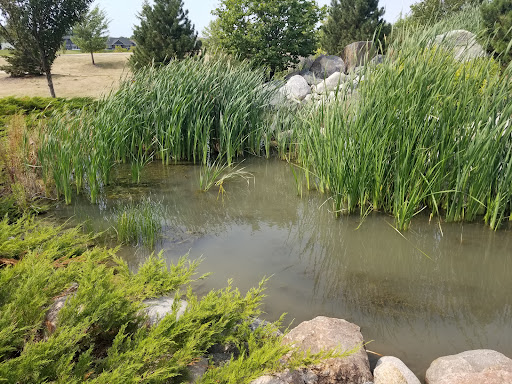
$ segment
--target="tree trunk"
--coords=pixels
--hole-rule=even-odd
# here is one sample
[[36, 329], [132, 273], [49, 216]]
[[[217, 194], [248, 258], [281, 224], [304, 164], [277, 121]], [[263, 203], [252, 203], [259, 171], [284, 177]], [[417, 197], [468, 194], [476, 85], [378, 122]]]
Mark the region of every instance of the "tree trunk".
[[54, 89], [51, 72], [49, 68], [48, 70], [45, 71], [47, 79], [48, 87], [49, 85], [50, 93], [52, 98], [56, 98], [56, 95]]
[[46, 75], [48, 86], [50, 90], [50, 93], [52, 98], [56, 98], [52, 79], [51, 70], [49, 63], [44, 54], [44, 51], [40, 48], [39, 48], [42, 67], [43, 70]]
[[93, 52], [91, 52], [91, 54], [92, 64], [95, 65], [94, 56], [93, 57]]

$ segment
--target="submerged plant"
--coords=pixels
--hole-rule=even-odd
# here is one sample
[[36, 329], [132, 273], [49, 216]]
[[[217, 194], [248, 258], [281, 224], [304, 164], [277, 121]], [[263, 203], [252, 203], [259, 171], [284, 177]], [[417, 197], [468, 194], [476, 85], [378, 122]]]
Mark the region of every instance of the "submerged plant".
[[118, 241], [134, 245], [141, 244], [149, 248], [153, 248], [156, 242], [161, 235], [162, 229], [162, 222], [165, 218], [165, 211], [163, 205], [158, 202], [152, 201], [150, 197], [146, 197], [136, 204], [132, 201], [126, 204], [120, 204], [114, 211], [112, 216], [113, 226], [116, 232]]

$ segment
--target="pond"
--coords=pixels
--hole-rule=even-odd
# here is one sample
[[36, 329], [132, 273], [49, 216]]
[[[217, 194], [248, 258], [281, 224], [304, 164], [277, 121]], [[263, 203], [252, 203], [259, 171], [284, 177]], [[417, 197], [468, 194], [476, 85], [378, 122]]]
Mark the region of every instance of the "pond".
[[[285, 320], [295, 325], [319, 315], [342, 318], [360, 325], [365, 340], [372, 341], [366, 348], [381, 354], [398, 356], [421, 378], [432, 361], [438, 357], [471, 349], [490, 348], [512, 357], [512, 226], [508, 224], [496, 233], [481, 223], [441, 223], [420, 215], [413, 220], [410, 230], [401, 235], [393, 227], [393, 217], [377, 213], [369, 215], [362, 223], [359, 216], [334, 218], [326, 195], [313, 191], [298, 197], [295, 181], [289, 165], [276, 159], [266, 160], [252, 158], [242, 164], [255, 178], [248, 183], [242, 179], [225, 182], [225, 195], [219, 195], [215, 187], [206, 193], [199, 191], [199, 167], [190, 165], [163, 166], [159, 163], [149, 164], [143, 171], [140, 184], [131, 183], [129, 167], [118, 167], [114, 173], [115, 184], [107, 189], [101, 203], [93, 206], [84, 198], [77, 198], [71, 206], [59, 206], [54, 214], [81, 222], [87, 219], [94, 230], [107, 229], [116, 202], [148, 196], [163, 205], [165, 210], [164, 234], [155, 251], [163, 250], [166, 259], [173, 262], [189, 251], [191, 258], [204, 258], [199, 271], [213, 274], [198, 286], [199, 293], [226, 286], [228, 279], [243, 292], [255, 285], [265, 276], [270, 277], [264, 309], [268, 320], [275, 320], [284, 312], [289, 313]], [[124, 246], [119, 253], [133, 269], [151, 253], [143, 247]]]

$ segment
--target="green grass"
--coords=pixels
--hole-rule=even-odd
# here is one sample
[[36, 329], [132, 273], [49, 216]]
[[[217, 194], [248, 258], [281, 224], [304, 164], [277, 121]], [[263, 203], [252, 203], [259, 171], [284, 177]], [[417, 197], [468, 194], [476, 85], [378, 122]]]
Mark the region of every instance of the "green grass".
[[295, 151], [299, 162], [306, 171], [314, 176], [318, 189], [330, 191], [334, 211], [338, 214], [349, 214], [355, 212], [364, 215], [368, 208], [393, 214], [397, 228], [401, 230], [409, 228], [413, 217], [421, 211], [448, 221], [472, 221], [481, 216], [493, 230], [511, 216], [512, 190], [512, 86], [510, 69], [500, 74], [500, 65], [491, 58], [482, 58], [463, 63], [456, 62], [447, 50], [429, 45], [432, 38], [447, 26], [442, 24], [416, 31], [394, 31], [405, 34], [396, 39], [390, 50], [393, 54], [385, 63], [365, 72], [365, 79], [360, 86], [357, 102], [348, 108], [343, 97], [337, 102], [306, 110], [298, 119]]
[[272, 135], [268, 106], [275, 89], [263, 86], [265, 76], [263, 70], [253, 70], [249, 62], [236, 63], [225, 57], [211, 57], [204, 59], [193, 58], [171, 62], [168, 66], [160, 68], [151, 67], [140, 70], [121, 84], [119, 91], [100, 101], [98, 109], [91, 113], [87, 111], [73, 115], [66, 113], [49, 121], [48, 126], [41, 134], [41, 146], [38, 154], [45, 179], [54, 181], [58, 193], [64, 195], [66, 202], [71, 202], [73, 185], [79, 191], [87, 184], [92, 202], [96, 201], [102, 185], [108, 185], [111, 167], [118, 162], [131, 164], [133, 180], [137, 181], [145, 164], [156, 159], [166, 164], [184, 160], [204, 164], [220, 155], [228, 165], [246, 152], [260, 154], [262, 143], [268, 143]]

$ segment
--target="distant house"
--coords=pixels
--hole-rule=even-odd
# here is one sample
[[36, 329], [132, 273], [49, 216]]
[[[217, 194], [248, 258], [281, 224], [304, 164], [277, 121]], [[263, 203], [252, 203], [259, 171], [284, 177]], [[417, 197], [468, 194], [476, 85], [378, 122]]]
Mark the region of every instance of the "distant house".
[[15, 48], [12, 45], [6, 42], [0, 42], [0, 50], [3, 50]]
[[107, 40], [106, 46], [107, 45], [106, 49], [109, 50], [113, 50], [117, 47], [122, 47], [120, 48], [127, 49], [136, 46], [135, 42], [127, 38], [121, 37], [117, 38], [111, 37]]
[[73, 37], [70, 35], [66, 35], [64, 36], [63, 37], [63, 44], [65, 44], [66, 51], [67, 50], [79, 50], [80, 48], [72, 42], [71, 38]]

